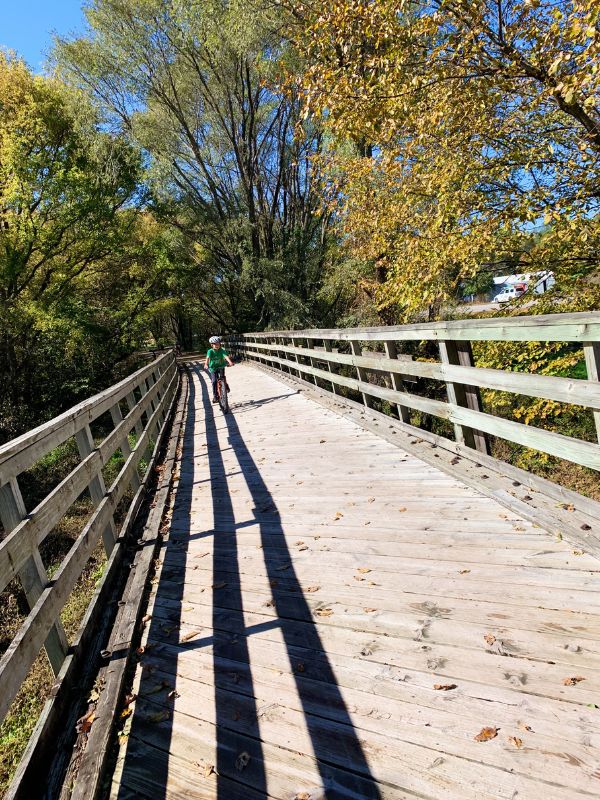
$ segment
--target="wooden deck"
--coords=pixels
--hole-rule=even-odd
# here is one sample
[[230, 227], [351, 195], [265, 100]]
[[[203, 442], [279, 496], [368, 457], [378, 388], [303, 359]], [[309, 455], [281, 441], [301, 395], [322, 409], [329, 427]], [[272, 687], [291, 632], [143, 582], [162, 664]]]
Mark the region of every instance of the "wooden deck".
[[[205, 374], [193, 367], [176, 497], [153, 588], [134, 687], [133, 713], [126, 722], [112, 787], [112, 798], [255, 800], [266, 797], [284, 800], [424, 798], [474, 800], [575, 800], [600, 794], [600, 561], [519, 518], [490, 499], [321, 406], [256, 368], [241, 365], [230, 373], [232, 413], [226, 417], [211, 404]], [[483, 728], [493, 728], [493, 739], [476, 741]]]

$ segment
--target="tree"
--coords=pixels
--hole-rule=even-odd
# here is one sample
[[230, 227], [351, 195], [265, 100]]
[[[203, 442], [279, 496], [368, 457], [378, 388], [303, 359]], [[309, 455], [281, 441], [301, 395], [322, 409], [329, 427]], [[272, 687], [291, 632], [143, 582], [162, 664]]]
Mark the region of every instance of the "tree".
[[[345, 231], [355, 254], [379, 264], [383, 277], [377, 292], [380, 308], [391, 308], [405, 319], [428, 305], [439, 305], [454, 293], [456, 285], [476, 272], [487, 251], [511, 251], [529, 227], [545, 222], [550, 231], [529, 254], [534, 265], [553, 268], [563, 287], [577, 275], [597, 269], [600, 232], [598, 221], [598, 172], [600, 141], [598, 0], [575, 0], [571, 2], [434, 0], [430, 2], [342, 0], [324, 7], [302, 1], [288, 4], [295, 39], [306, 63], [303, 80], [307, 112], [319, 112], [339, 142], [354, 142], [354, 153], [334, 152], [330, 159], [344, 202]], [[596, 303], [595, 292], [586, 283], [590, 305]]]
[[308, 122], [301, 124], [298, 92], [279, 90], [276, 71], [285, 46], [269, 14], [253, 16], [242, 2], [194, 2], [174, 5], [158, 0], [94, 0], [86, 11], [90, 29], [87, 37], [59, 43], [58, 54], [63, 76], [91, 94], [112, 125], [123, 131], [148, 154], [148, 176], [158, 208], [188, 239], [191, 257], [198, 266], [197, 283], [203, 287], [196, 300], [220, 331], [242, 327], [304, 324], [313, 319], [329, 250], [329, 215], [321, 213], [319, 190], [321, 176], [313, 157], [322, 147], [322, 135]]

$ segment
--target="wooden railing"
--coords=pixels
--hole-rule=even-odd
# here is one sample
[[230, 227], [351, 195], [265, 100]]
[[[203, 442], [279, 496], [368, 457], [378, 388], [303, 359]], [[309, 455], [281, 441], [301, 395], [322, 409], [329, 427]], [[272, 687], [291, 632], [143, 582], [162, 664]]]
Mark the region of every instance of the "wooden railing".
[[[139, 504], [147, 475], [141, 474], [140, 461], [148, 461], [163, 429], [178, 385], [178, 371], [173, 351], [164, 354], [116, 385], [85, 401], [56, 418], [0, 447], [0, 518], [4, 531], [0, 546], [0, 592], [14, 579], [20, 581], [31, 610], [0, 661], [0, 722], [4, 719], [23, 681], [44, 646], [55, 676], [64, 671], [68, 653], [73, 656], [73, 645], [84, 647], [86, 636], [80, 634], [74, 643], [69, 643], [59, 617], [100, 538], [109, 559], [117, 540], [114, 512], [130, 486], [133, 497], [126, 520], [132, 519]], [[81, 461], [35, 508], [27, 509], [19, 486], [19, 476], [56, 448], [72, 438], [76, 441]], [[87, 488], [95, 507], [73, 545], [50, 580], [40, 554], [39, 546]], [[102, 469], [119, 449], [124, 462], [113, 484], [106, 489]], [[90, 425], [107, 412], [111, 415], [113, 428], [100, 442], [95, 442]], [[83, 622], [92, 628], [103, 608], [96, 607], [93, 614], [89, 610]], [[101, 590], [93, 598], [101, 606]]]
[[[586, 441], [490, 414], [481, 409], [480, 387], [580, 406], [594, 414], [597, 437], [600, 438], [600, 312], [462, 320], [391, 327], [319, 330], [281, 331], [235, 335], [228, 340], [228, 347], [238, 355], [313, 382], [335, 393], [342, 387], [362, 395], [363, 403], [369, 408], [375, 398], [396, 408], [400, 420], [416, 434], [423, 435], [423, 430], [410, 424], [412, 409], [453, 423], [454, 440], [444, 436], [446, 442], [486, 454], [490, 435], [600, 471], [600, 447], [597, 441]], [[471, 343], [480, 341], [520, 342], [569, 342], [582, 347], [587, 369], [587, 380], [475, 367]], [[437, 342], [439, 361], [418, 361], [400, 352], [406, 343], [428, 341]], [[410, 391], [410, 383], [423, 378], [445, 383], [447, 402]], [[347, 374], [338, 374], [343, 365]], [[373, 345], [384, 352], [373, 352]]]

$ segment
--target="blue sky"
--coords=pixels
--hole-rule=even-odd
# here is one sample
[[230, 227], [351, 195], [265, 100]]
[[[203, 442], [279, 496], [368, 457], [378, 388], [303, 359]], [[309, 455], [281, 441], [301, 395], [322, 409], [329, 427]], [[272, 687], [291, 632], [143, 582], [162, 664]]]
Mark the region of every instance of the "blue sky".
[[81, 9], [84, 0], [0, 0], [0, 46], [17, 51], [35, 72], [41, 72], [48, 52], [52, 45], [52, 33], [56, 32], [62, 35], [83, 30], [84, 18]]

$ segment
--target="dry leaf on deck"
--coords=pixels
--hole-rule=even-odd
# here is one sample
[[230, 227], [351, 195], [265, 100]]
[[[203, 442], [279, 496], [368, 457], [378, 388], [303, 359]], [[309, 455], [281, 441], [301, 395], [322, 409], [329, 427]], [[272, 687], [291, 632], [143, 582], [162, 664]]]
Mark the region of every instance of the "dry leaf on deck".
[[406, 512], [407, 510], [407, 508], [403, 506], [401, 507], [399, 507], [398, 510], [400, 512]]
[[321, 617], [327, 617], [332, 615], [334, 611], [330, 608], [319, 608], [314, 611], [314, 614]]
[[95, 710], [78, 720], [76, 728], [77, 733], [89, 733], [96, 715]]
[[565, 685], [569, 686], [571, 685], [575, 685], [580, 682], [585, 680], [585, 678], [581, 676], [574, 676], [572, 677], [568, 677], [564, 679], [563, 679], [562, 683]]
[[223, 581], [219, 581], [221, 582], [214, 583], [211, 588], [215, 589], [219, 589], [223, 588], [227, 586], [227, 582]]
[[373, 571], [369, 568], [363, 567], [359, 567], [358, 569], [357, 567], [357, 572], [365, 574], [370, 572]]
[[494, 644], [496, 640], [495, 636], [491, 634], [485, 634], [483, 638], [484, 638], [488, 645], [490, 645], [490, 646]]
[[296, 672], [298, 672], [303, 673], [305, 670], [305, 665], [302, 663], [298, 663], [295, 668]]
[[164, 709], [149, 716], [148, 720], [153, 723], [159, 723], [168, 719], [169, 719], [170, 715], [168, 710]]
[[304, 541], [303, 540], [299, 540], [295, 542], [296, 546], [299, 546], [304, 545]]
[[447, 691], [452, 690], [457, 688], [457, 684], [434, 684], [434, 690], [438, 690]]
[[484, 742], [492, 739], [496, 737], [499, 729], [495, 727], [484, 727], [474, 738], [474, 740], [480, 742]]
[[316, 585], [311, 586], [307, 587], [305, 591], [309, 593], [313, 593], [319, 590], [320, 588], [320, 586]]
[[206, 778], [210, 777], [212, 774], [216, 774], [215, 767], [211, 764], [206, 764], [203, 769], [203, 776]]
[[121, 712], [120, 717], [123, 719], [125, 719], [132, 714], [132, 709], [130, 708], [126, 708]]
[[300, 793], [299, 793], [294, 796], [294, 800], [311, 800], [311, 795], [307, 792], [302, 792]]
[[248, 764], [250, 760], [250, 755], [245, 751], [240, 753], [236, 759], [235, 764], [236, 769], [241, 772], [245, 769]]
[[369, 503], [371, 503], [375, 502], [375, 497], [369, 497], [368, 500]]
[[522, 747], [523, 742], [521, 741], [523, 740], [518, 737], [513, 737], [508, 737], [508, 741], [512, 744], [518, 749]]
[[180, 641], [182, 642], [186, 642], [192, 639], [198, 635], [202, 633], [202, 631], [201, 630], [197, 630], [189, 633], [181, 637]]
[[365, 579], [364, 577], [357, 575], [355, 575], [353, 576], [354, 580], [359, 581], [364, 581]]
[[343, 517], [343, 513], [339, 511], [335, 513], [334, 520], [335, 522]]
[[471, 572], [471, 570], [469, 569], [464, 569], [459, 571], [459, 574], [466, 574]]
[[372, 613], [378, 610], [376, 608], [372, 608], [366, 607], [362, 610], [366, 613]]
[[518, 727], [522, 730], [528, 732], [532, 732], [532, 727], [522, 722], [520, 722], [519, 724], [518, 722]]
[[319, 443], [325, 443], [326, 441], [325, 439], [321, 439]]

